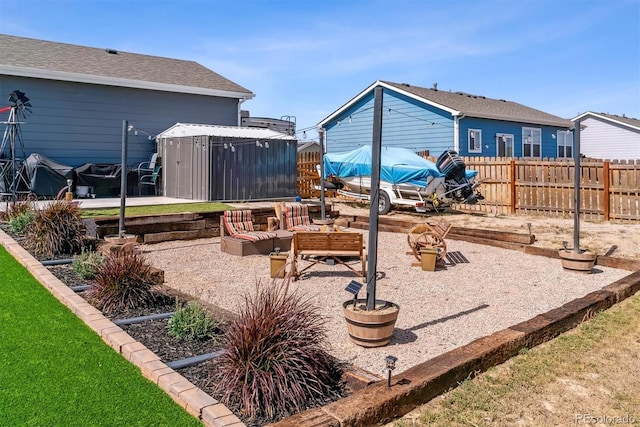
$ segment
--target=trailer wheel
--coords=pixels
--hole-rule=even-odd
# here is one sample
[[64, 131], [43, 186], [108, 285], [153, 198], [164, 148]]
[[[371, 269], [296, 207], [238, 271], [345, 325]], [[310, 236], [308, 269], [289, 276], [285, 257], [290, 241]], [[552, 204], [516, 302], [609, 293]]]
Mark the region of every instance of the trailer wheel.
[[384, 215], [388, 213], [391, 209], [391, 204], [390, 199], [388, 195], [385, 191], [380, 191], [379, 197], [378, 212], [380, 215]]

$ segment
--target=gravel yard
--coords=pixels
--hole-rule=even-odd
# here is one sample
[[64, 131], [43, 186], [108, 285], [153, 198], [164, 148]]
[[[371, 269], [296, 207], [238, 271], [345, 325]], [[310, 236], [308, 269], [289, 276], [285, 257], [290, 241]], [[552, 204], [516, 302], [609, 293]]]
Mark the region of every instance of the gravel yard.
[[[407, 255], [408, 247], [405, 234], [379, 232], [377, 297], [400, 304], [400, 312], [393, 338], [388, 346], [368, 349], [357, 346], [350, 341], [342, 313], [342, 303], [351, 297], [344, 289], [351, 280], [365, 282], [343, 266], [320, 264], [305, 272], [299, 280], [290, 284], [291, 289], [304, 293], [319, 306], [327, 321], [329, 350], [337, 358], [381, 376], [386, 355], [398, 356], [397, 373], [476, 339], [533, 317], [584, 295], [628, 275], [628, 271], [596, 266], [593, 275], [563, 271], [559, 260], [529, 255], [520, 252], [447, 239], [447, 251], [460, 253], [470, 262], [450, 265], [431, 273], [411, 264], [417, 260], [411, 255]], [[144, 246], [144, 252], [153, 265], [165, 271], [165, 284], [233, 312], [243, 301], [243, 295], [253, 292], [257, 284], [272, 286], [274, 281], [269, 276], [269, 257], [262, 255], [239, 257], [220, 252], [220, 237], [188, 241], [174, 241]], [[361, 230], [348, 230], [363, 232], [366, 242], [369, 232]], [[364, 288], [359, 295], [365, 297]], [[360, 261], [352, 261], [355, 267]]]

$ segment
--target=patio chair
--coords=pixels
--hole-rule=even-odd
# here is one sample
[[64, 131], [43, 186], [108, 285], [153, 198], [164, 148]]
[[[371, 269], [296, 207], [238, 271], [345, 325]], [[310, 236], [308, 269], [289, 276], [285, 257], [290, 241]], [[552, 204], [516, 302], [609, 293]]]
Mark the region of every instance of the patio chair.
[[223, 215], [221, 218], [221, 235], [227, 234], [231, 237], [251, 241], [266, 240], [276, 238], [276, 233], [255, 230], [252, 218], [251, 210], [244, 210], [232, 210], [224, 211]]
[[149, 161], [139, 163], [137, 167], [138, 177], [140, 177], [144, 175], [148, 175], [152, 174], [155, 170], [158, 156], [158, 152], [152, 154]]
[[138, 190], [139, 196], [142, 195], [142, 186], [152, 186], [154, 191], [154, 195], [158, 195], [156, 193], [157, 183], [159, 179], [162, 167], [160, 166], [156, 166], [152, 173], [147, 174], [139, 176], [139, 183]]
[[243, 256], [261, 254], [265, 255], [270, 253], [274, 250], [277, 234], [273, 232], [256, 231], [253, 224], [251, 210], [234, 210], [224, 212], [220, 219], [221, 251], [229, 254]]
[[309, 216], [308, 205], [301, 203], [292, 203], [290, 204], [286, 204], [282, 210], [283, 220], [281, 221], [283, 229], [291, 231], [321, 231], [321, 226], [312, 224]]

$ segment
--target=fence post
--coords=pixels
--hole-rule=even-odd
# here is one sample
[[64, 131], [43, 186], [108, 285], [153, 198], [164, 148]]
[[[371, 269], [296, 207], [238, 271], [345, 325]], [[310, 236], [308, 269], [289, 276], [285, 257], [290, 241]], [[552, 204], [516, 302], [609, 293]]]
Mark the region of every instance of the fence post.
[[604, 221], [610, 221], [610, 171], [609, 167], [610, 165], [609, 161], [604, 161], [603, 168], [603, 201]]
[[510, 213], [516, 213], [516, 173], [515, 160], [511, 160], [510, 163], [509, 174], [510, 196]]

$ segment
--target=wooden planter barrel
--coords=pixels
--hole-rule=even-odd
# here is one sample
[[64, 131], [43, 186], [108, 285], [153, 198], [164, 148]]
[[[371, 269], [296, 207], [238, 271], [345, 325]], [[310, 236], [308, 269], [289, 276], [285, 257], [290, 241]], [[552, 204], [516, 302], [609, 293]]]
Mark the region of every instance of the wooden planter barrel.
[[343, 303], [344, 313], [349, 335], [353, 342], [358, 345], [365, 347], [379, 347], [387, 345], [391, 339], [399, 311], [399, 306], [393, 303], [380, 300], [376, 300], [376, 309], [368, 311], [366, 309], [366, 300], [362, 299], [358, 299], [354, 308], [354, 301], [350, 300]]
[[597, 255], [594, 253], [583, 250], [579, 252], [575, 252], [571, 249], [560, 249], [559, 254], [563, 269], [586, 273], [591, 273], [596, 261]]

